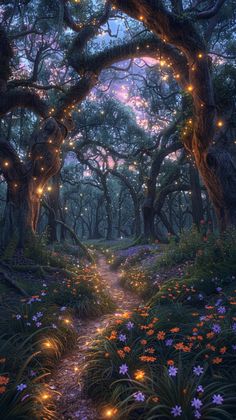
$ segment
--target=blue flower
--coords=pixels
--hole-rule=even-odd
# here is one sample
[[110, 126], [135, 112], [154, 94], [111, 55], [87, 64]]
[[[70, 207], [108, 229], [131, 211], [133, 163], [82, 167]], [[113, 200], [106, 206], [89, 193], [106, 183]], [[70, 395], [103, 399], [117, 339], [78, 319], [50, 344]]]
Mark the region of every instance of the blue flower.
[[135, 401], [140, 402], [146, 401], [145, 400], [145, 395], [140, 391], [137, 392], [133, 394]]
[[23, 317], [19, 314], [17, 314], [16, 317], [17, 320], [19, 320]]
[[219, 314], [225, 314], [226, 312], [226, 308], [223, 306], [219, 306], [217, 310]]
[[181, 416], [182, 412], [182, 410], [181, 406], [176, 405], [176, 406], [171, 409], [171, 414], [175, 417]]
[[222, 405], [223, 401], [224, 401], [223, 397], [219, 394], [214, 394], [212, 398], [213, 403], [217, 405]]
[[196, 409], [200, 409], [202, 405], [202, 401], [198, 398], [194, 398], [191, 402], [191, 406], [195, 408]]
[[219, 333], [221, 332], [221, 326], [220, 325], [215, 323], [214, 325], [213, 323], [212, 330], [213, 332], [218, 334]]
[[236, 323], [233, 323], [232, 328], [232, 329], [236, 334]]
[[204, 371], [204, 369], [199, 365], [193, 368], [193, 372], [196, 376], [200, 376]]
[[134, 323], [130, 321], [126, 324], [128, 330], [130, 330], [134, 327]]
[[174, 340], [172, 339], [167, 339], [165, 342], [165, 344], [167, 347], [172, 346]]
[[198, 385], [197, 390], [197, 392], [202, 393], [204, 392], [204, 389], [202, 385]]
[[201, 414], [197, 409], [194, 413], [195, 418], [200, 419], [201, 418]]
[[127, 364], [122, 364], [119, 368], [119, 373], [123, 375], [124, 375], [128, 372], [128, 368]]
[[169, 376], [174, 377], [177, 375], [178, 370], [179, 369], [173, 366], [170, 366], [168, 370], [168, 372]]
[[121, 342], [125, 342], [127, 337], [126, 336], [125, 334], [119, 334], [119, 339]]
[[16, 388], [18, 392], [19, 390], [20, 392], [27, 388], [27, 385], [23, 383], [22, 383], [18, 385], [17, 386]]

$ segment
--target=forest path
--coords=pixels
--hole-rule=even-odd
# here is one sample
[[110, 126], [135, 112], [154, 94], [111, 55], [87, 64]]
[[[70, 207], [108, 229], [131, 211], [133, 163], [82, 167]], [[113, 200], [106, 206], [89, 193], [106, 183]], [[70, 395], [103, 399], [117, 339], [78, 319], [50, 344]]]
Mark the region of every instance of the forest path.
[[97, 262], [97, 270], [102, 280], [105, 289], [106, 288], [116, 305], [116, 312], [111, 314], [103, 315], [96, 319], [88, 320], [78, 321], [78, 336], [76, 344], [71, 353], [67, 354], [59, 363], [49, 382], [49, 387], [59, 393], [56, 398], [56, 420], [63, 420], [76, 419], [83, 420], [97, 420], [102, 418], [100, 413], [94, 402], [86, 397], [83, 392], [83, 367], [86, 361], [86, 353], [89, 348], [90, 344], [100, 331], [110, 325], [115, 318], [124, 312], [130, 311], [140, 305], [140, 298], [133, 293], [123, 289], [119, 283], [119, 272], [111, 271], [104, 256], [100, 255]]

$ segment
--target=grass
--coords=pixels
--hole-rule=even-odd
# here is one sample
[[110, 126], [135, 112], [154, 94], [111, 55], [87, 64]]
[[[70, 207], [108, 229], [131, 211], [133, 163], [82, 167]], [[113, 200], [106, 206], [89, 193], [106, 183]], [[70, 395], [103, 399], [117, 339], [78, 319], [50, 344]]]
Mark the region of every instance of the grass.
[[[21, 299], [6, 287], [2, 288], [0, 316], [0, 399], [1, 419], [36, 419], [40, 418], [51, 419], [55, 418], [53, 402], [54, 391], [48, 387], [46, 379], [64, 353], [70, 350], [73, 346], [77, 337], [74, 318], [88, 318], [100, 315], [114, 309], [114, 305], [110, 298], [102, 289], [100, 281], [94, 267], [90, 266], [75, 265], [73, 259], [61, 258], [58, 264], [58, 255], [53, 253], [53, 266], [58, 267], [58, 272], [44, 276], [40, 272], [32, 274], [24, 280], [24, 271], [27, 267], [23, 266], [18, 270], [19, 276], [18, 281], [30, 297]], [[45, 260], [40, 257], [38, 262], [45, 264]], [[71, 269], [66, 276], [68, 268]]]
[[[194, 231], [194, 240], [191, 242], [191, 235], [180, 243], [175, 262], [192, 261], [193, 265], [181, 279], [174, 278], [161, 285], [145, 306], [116, 320], [113, 326], [100, 336], [90, 351], [88, 369], [86, 373], [86, 385], [88, 394], [99, 401], [104, 410], [112, 410], [115, 419], [141, 419], [150, 420], [158, 418], [163, 419], [177, 418], [188, 420], [199, 418], [208, 419], [233, 419], [236, 411], [236, 362], [236, 317], [235, 256], [236, 249], [235, 232], [228, 233], [220, 238], [214, 236], [198, 240]], [[170, 244], [169, 255], [164, 257], [159, 266], [167, 265], [167, 260], [173, 253], [173, 247], [177, 250], [178, 246]], [[140, 285], [143, 281], [141, 265], [140, 276]], [[138, 270], [138, 264], [131, 270]], [[189, 249], [185, 242], [192, 244]]]

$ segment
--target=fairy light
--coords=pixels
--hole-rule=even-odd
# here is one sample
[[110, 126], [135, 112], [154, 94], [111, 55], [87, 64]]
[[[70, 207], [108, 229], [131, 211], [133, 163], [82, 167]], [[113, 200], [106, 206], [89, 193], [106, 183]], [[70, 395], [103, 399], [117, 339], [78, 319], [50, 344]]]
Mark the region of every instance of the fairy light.
[[5, 167], [8, 167], [9, 166], [9, 162], [7, 161], [5, 161], [4, 164]]
[[37, 190], [37, 192], [40, 196], [43, 192], [43, 188], [39, 187]]
[[187, 90], [190, 92], [194, 91], [193, 90], [193, 85], [188, 85]]
[[137, 370], [134, 374], [134, 376], [136, 380], [141, 381], [145, 378], [145, 372], [141, 370]]
[[49, 192], [52, 191], [52, 187], [50, 186], [48, 186], [47, 189]]
[[53, 347], [52, 343], [48, 340], [49, 341], [45, 341], [43, 344], [43, 348], [44, 347], [48, 349]]
[[224, 124], [222, 120], [218, 120], [217, 125], [219, 127], [223, 127]]
[[43, 399], [41, 400], [46, 400], [50, 398], [50, 395], [46, 393], [44, 393], [45, 394], [42, 394], [41, 398]]
[[106, 409], [105, 409], [104, 413], [104, 417], [108, 418], [112, 418], [117, 412], [118, 410], [114, 408], [108, 408]]

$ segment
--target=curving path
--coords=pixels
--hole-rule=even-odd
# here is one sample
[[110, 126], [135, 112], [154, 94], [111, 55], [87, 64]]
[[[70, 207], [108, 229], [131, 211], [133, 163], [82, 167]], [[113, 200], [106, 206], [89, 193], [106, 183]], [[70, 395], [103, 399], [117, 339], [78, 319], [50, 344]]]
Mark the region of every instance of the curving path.
[[119, 273], [111, 271], [106, 261], [104, 256], [100, 256], [97, 264], [97, 268], [105, 287], [117, 306], [116, 313], [105, 315], [97, 319], [78, 321], [78, 337], [76, 345], [71, 353], [61, 360], [49, 383], [50, 388], [58, 392], [55, 403], [56, 405], [56, 420], [63, 420], [75, 419], [84, 420], [97, 420], [101, 418], [98, 410], [92, 400], [86, 398], [83, 392], [83, 381], [82, 377], [83, 373], [82, 369], [86, 361], [86, 352], [89, 347], [89, 343], [93, 340], [98, 332], [107, 327], [115, 317], [124, 311], [129, 311], [140, 305], [140, 300], [134, 293], [124, 290], [119, 283]]

